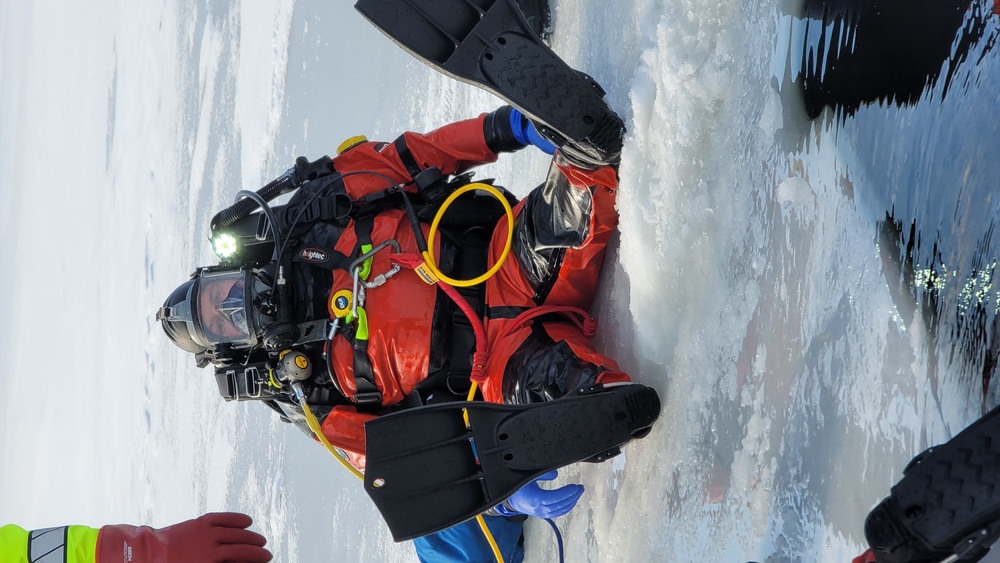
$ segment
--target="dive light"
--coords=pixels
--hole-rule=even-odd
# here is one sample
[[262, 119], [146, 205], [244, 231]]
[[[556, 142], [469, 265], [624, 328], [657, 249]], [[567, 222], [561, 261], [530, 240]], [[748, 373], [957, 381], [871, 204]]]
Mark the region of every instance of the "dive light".
[[218, 257], [223, 261], [227, 261], [237, 254], [239, 247], [237, 239], [231, 234], [227, 232], [222, 232], [215, 235], [212, 241], [213, 250]]

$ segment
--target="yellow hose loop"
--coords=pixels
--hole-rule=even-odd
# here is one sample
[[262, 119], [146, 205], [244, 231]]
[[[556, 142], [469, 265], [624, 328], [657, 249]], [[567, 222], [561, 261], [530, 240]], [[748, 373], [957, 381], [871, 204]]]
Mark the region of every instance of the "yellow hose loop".
[[303, 410], [309, 427], [321, 442], [340, 463], [354, 475], [363, 481], [365, 475], [348, 462], [332, 445], [324, 435], [318, 421], [307, 404], [303, 400], [302, 404]]
[[[481, 183], [470, 183], [456, 190], [445, 200], [435, 215], [428, 233], [427, 241], [429, 250], [423, 253], [423, 257], [428, 268], [441, 282], [457, 287], [469, 287], [480, 284], [498, 272], [510, 252], [513, 240], [514, 218], [512, 209], [507, 200], [499, 190], [489, 184]], [[438, 268], [433, 255], [434, 241], [440, 221], [449, 206], [461, 195], [474, 190], [482, 190], [488, 192], [501, 203], [504, 208], [507, 219], [507, 238], [503, 251], [495, 264], [485, 274], [469, 280], [455, 280], [443, 274]]]

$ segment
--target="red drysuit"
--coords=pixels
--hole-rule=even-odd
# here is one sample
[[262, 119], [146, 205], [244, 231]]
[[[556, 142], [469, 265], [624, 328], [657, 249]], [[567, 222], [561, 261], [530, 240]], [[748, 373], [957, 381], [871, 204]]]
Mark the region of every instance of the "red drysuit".
[[[595, 382], [629, 381], [614, 361], [596, 351], [591, 341], [593, 322], [584, 316], [593, 299], [608, 241], [618, 221], [615, 208], [616, 172], [611, 166], [589, 171], [566, 163], [557, 152], [546, 181], [516, 205], [513, 249], [500, 271], [486, 281], [487, 330], [489, 345], [487, 378], [482, 387], [484, 400], [503, 403], [522, 403], [549, 400]], [[368, 326], [367, 358], [385, 407], [399, 402], [426, 376], [431, 359], [431, 329], [438, 291], [411, 271], [404, 271], [367, 293], [365, 307]], [[437, 166], [445, 175], [461, 173], [475, 166], [496, 161], [499, 151], [492, 149], [486, 115], [450, 124], [426, 134], [406, 133], [393, 143], [365, 142], [349, 148], [332, 160], [336, 172], [347, 175], [343, 180], [349, 196], [354, 199], [385, 189], [387, 180], [371, 174], [349, 175], [353, 171], [364, 170], [382, 174], [403, 185], [421, 170]], [[336, 405], [321, 425], [331, 443], [349, 452], [357, 465], [363, 465], [364, 441], [363, 423], [376, 415], [361, 413], [354, 406]], [[404, 209], [387, 209], [378, 213], [368, 227], [370, 243], [376, 245], [388, 238], [397, 239], [404, 253], [417, 253], [415, 237]], [[357, 350], [347, 338], [337, 338], [332, 345], [331, 363], [338, 385], [348, 399], [354, 398]], [[334, 249], [350, 257], [360, 242], [353, 219]], [[507, 222], [504, 216], [493, 231], [489, 262], [493, 264], [507, 240]], [[352, 288], [353, 279], [347, 271], [334, 271], [331, 295]], [[391, 269], [389, 251], [374, 256], [371, 271], [376, 274]], [[543, 316], [527, 320], [522, 314], [541, 305]]]

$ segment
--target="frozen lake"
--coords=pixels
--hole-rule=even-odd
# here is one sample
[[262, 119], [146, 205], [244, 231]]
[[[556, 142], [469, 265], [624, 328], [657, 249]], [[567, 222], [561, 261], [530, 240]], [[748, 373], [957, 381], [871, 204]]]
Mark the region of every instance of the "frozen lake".
[[[991, 2], [976, 0], [951, 20], [914, 7], [892, 44], [867, 41], [886, 24], [866, 13], [836, 25], [841, 4], [831, 2], [826, 23], [811, 4], [632, 0], [553, 0], [553, 50], [597, 79], [629, 128], [621, 169], [620, 234], [607, 261], [597, 314], [600, 343], [634, 378], [660, 391], [664, 411], [652, 433], [609, 463], [568, 467], [559, 479], [588, 487], [579, 507], [560, 521], [569, 561], [848, 561], [863, 550], [863, 521], [915, 454], [952, 436], [998, 402], [991, 382], [1000, 352], [1000, 292], [992, 280], [1000, 249], [993, 235], [1000, 167], [1000, 58], [993, 50], [1000, 24]], [[499, 100], [435, 74], [394, 46], [344, 3], [284, 0], [267, 5], [202, 1], [73, 10], [56, 0], [29, 8], [5, 6], [3, 52], [3, 234], [17, 241], [0, 255], [17, 272], [1, 285], [14, 304], [0, 337], [11, 364], [4, 380], [0, 518], [31, 526], [128, 521], [168, 524], [205, 510], [240, 509], [254, 515], [281, 562], [415, 561], [411, 546], [394, 544], [362, 489], [324, 450], [256, 404], [223, 404], [212, 377], [163, 339], [152, 317], [160, 303], [196, 266], [211, 263], [207, 221], [242, 188], [255, 189], [286, 169], [299, 154], [315, 159], [354, 134], [390, 141], [404, 130], [425, 130], [496, 108]], [[542, 154], [525, 151], [480, 171], [522, 196], [542, 179], [548, 163]], [[88, 319], [73, 331], [44, 380], [60, 390], [41, 406], [25, 400], [38, 385], [33, 359], [52, 356], [52, 318]], [[554, 561], [557, 549], [547, 525], [528, 524], [527, 561]], [[899, 60], [930, 84], [868, 100], [851, 83], [886, 89], [906, 82]], [[921, 38], [942, 36], [939, 51], [906, 49], [910, 29]], [[77, 174], [52, 177], [49, 159], [60, 153]], [[57, 261], [25, 243], [62, 249]], [[814, 89], [803, 97], [804, 67]], [[65, 444], [67, 421], [78, 438]]]

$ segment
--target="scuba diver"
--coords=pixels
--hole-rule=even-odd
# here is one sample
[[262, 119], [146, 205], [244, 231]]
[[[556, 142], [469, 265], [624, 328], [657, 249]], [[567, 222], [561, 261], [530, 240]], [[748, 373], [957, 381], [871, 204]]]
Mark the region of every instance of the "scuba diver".
[[[463, 2], [424, 4], [360, 1], [357, 10], [411, 53], [452, 77], [480, 85], [511, 105], [425, 133], [406, 132], [389, 143], [353, 136], [338, 146], [335, 157], [299, 158], [291, 169], [256, 192], [241, 190], [235, 203], [211, 219], [211, 239], [220, 263], [198, 269], [166, 299], [156, 316], [167, 336], [202, 367], [211, 365], [224, 400], [259, 400], [328, 448], [364, 484], [397, 541], [414, 539], [421, 561], [519, 561], [523, 556], [522, 522], [527, 515], [550, 519], [572, 510], [584, 489], [579, 484], [544, 490], [537, 482], [555, 478], [555, 469], [579, 461], [601, 462], [617, 454], [627, 441], [645, 436], [661, 410], [656, 391], [635, 383], [592, 344], [597, 322], [589, 316], [607, 245], [618, 223], [615, 200], [625, 127], [592, 77], [569, 67], [544, 44], [512, 0], [499, 0], [483, 11]], [[531, 145], [553, 156], [546, 179], [520, 201], [491, 181], [473, 182], [470, 169]], [[271, 199], [292, 193], [286, 204], [270, 206]]]
[[[226, 246], [244, 251], [239, 257], [223, 258], [219, 265], [199, 268], [168, 297], [156, 316], [168, 337], [180, 348], [195, 355], [198, 367], [213, 365], [222, 396], [229, 400], [258, 399], [312, 436], [290, 386], [307, 382], [306, 400], [322, 420], [323, 435], [364, 468], [364, 422], [401, 408], [463, 398], [468, 391], [475, 341], [467, 319], [440, 290], [401, 266], [400, 256], [417, 253], [430, 232], [426, 223], [443, 198], [470, 182], [466, 170], [533, 143], [554, 150], [519, 111], [506, 105], [492, 113], [447, 125], [427, 134], [405, 133], [390, 143], [351, 138], [338, 149], [338, 156], [309, 162], [303, 158], [274, 184], [299, 187], [286, 205], [242, 217], [225, 227], [225, 211], [212, 220], [216, 249]], [[591, 306], [607, 242], [617, 222], [614, 201], [623, 128], [616, 115], [618, 132], [602, 147], [563, 147], [555, 153], [547, 180], [513, 208], [512, 237], [498, 201], [473, 193], [457, 201], [441, 221], [434, 251], [438, 271], [449, 277], [482, 271], [509, 248], [510, 259], [483, 284], [463, 289], [467, 301], [485, 316], [490, 352], [481, 391], [485, 401], [514, 405], [559, 398], [584, 385], [630, 381], [613, 360], [596, 351], [590, 339], [594, 326], [584, 310]]]
[[[581, 141], [543, 138], [532, 121], [511, 105], [422, 134], [408, 132], [387, 143], [354, 136], [337, 148], [337, 157], [309, 161], [302, 157], [281, 177], [215, 216], [210, 227], [220, 264], [199, 268], [169, 296], [156, 316], [166, 334], [178, 347], [194, 355], [198, 367], [213, 366], [221, 395], [227, 400], [260, 400], [288, 422], [345, 453], [357, 470], [366, 468], [366, 422], [408, 408], [464, 400], [477, 382], [482, 400], [516, 406], [551, 401], [592, 388], [631, 381], [612, 359], [598, 352], [591, 340], [596, 326], [586, 311], [592, 304], [607, 244], [617, 224], [615, 196], [624, 131], [622, 120], [606, 104], [599, 133]], [[546, 180], [519, 202], [501, 187], [471, 183], [469, 169], [531, 145], [554, 155]], [[511, 525], [507, 551], [522, 550], [519, 513], [549, 517], [569, 512], [584, 490], [578, 484], [547, 491], [531, 482], [491, 511], [500, 525]], [[454, 542], [455, 528], [416, 544], [427, 562]], [[267, 200], [294, 191], [286, 205], [270, 207]], [[450, 279], [455, 284], [428, 284], [433, 279]], [[472, 327], [484, 323], [484, 336]], [[314, 412], [318, 426], [308, 423]]]
[[264, 563], [272, 560], [272, 555], [264, 546], [267, 540], [257, 533], [247, 529], [253, 522], [249, 516], [238, 513], [210, 513], [197, 518], [160, 529], [145, 526], [109, 525], [97, 529], [85, 526], [73, 525], [28, 531], [15, 525], [0, 526], [0, 561], [7, 563], [219, 563], [225, 562]]
[[[337, 157], [308, 162], [303, 158], [276, 183], [299, 186], [287, 204], [231, 221], [219, 216], [213, 221], [217, 244], [243, 249], [242, 258], [199, 269], [169, 296], [157, 316], [170, 340], [195, 356], [199, 366], [213, 365], [220, 390], [226, 400], [258, 399], [311, 435], [304, 410], [291, 389], [301, 385], [306, 404], [318, 414], [322, 437], [347, 454], [358, 469], [365, 468], [365, 422], [403, 408], [463, 399], [469, 392], [476, 342], [470, 323], [444, 293], [393, 259], [417, 251], [430, 232], [426, 222], [444, 198], [469, 182], [466, 170], [532, 144], [551, 152], [554, 148], [518, 110], [506, 105], [492, 113], [447, 125], [427, 134], [405, 133], [391, 143], [352, 138], [339, 148]], [[460, 290], [486, 322], [489, 354], [481, 389], [484, 401], [518, 404], [555, 400], [590, 385], [630, 381], [613, 360], [599, 353], [591, 341], [594, 321], [584, 312], [592, 303], [606, 245], [616, 225], [615, 194], [623, 128], [618, 120], [616, 133], [602, 146], [565, 146], [555, 152], [547, 180], [513, 207], [512, 237], [499, 202], [471, 192], [444, 215], [435, 251], [440, 272], [451, 277], [477, 276], [509, 248], [510, 257], [484, 284]], [[572, 485], [549, 492], [570, 510], [583, 489]]]

